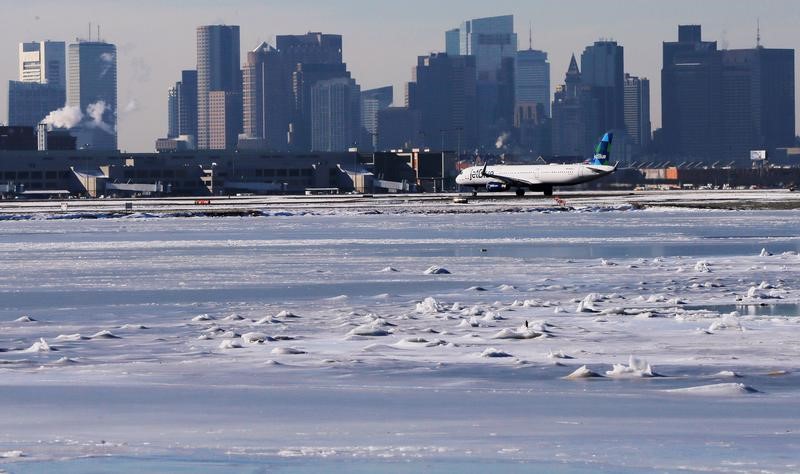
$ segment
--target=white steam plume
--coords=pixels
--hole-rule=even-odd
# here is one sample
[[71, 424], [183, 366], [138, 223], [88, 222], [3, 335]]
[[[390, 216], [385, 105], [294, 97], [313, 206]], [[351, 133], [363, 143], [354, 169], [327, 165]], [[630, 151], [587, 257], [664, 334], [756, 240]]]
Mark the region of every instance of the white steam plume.
[[58, 128], [72, 128], [79, 124], [83, 118], [83, 114], [78, 106], [66, 106], [51, 112], [42, 121], [47, 124], [49, 129]]

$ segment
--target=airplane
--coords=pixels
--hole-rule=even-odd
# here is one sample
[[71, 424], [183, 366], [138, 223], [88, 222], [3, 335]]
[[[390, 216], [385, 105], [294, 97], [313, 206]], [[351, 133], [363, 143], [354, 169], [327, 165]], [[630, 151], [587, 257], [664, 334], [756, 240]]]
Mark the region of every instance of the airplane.
[[553, 196], [553, 186], [562, 186], [586, 183], [610, 174], [616, 171], [618, 163], [613, 166], [609, 164], [610, 152], [613, 133], [606, 132], [596, 147], [594, 157], [582, 163], [570, 164], [526, 165], [500, 165], [490, 166], [486, 163], [483, 167], [477, 166], [464, 169], [456, 178], [456, 183], [460, 185], [473, 188], [473, 195], [477, 195], [478, 188], [484, 188], [490, 192], [508, 191], [513, 188], [518, 197], [523, 197], [526, 191], [538, 191], [543, 192], [545, 196]]

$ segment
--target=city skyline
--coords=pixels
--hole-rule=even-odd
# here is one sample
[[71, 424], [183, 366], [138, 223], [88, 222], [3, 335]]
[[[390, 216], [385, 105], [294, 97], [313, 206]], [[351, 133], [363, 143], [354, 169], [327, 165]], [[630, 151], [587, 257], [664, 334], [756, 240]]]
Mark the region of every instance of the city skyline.
[[[760, 17], [762, 44], [773, 48], [799, 48], [800, 38], [791, 28], [800, 18], [800, 10], [789, 1], [775, 0], [752, 6], [749, 2], [681, 2], [664, 5], [654, 2], [635, 2], [608, 1], [603, 8], [559, 9], [546, 2], [498, 1], [487, 7], [473, 1], [459, 2], [456, 10], [449, 1], [426, 6], [424, 16], [413, 6], [422, 2], [374, 4], [353, 0], [327, 5], [309, 2], [288, 6], [273, 2], [234, 1], [224, 8], [207, 1], [194, 2], [190, 10], [178, 2], [163, 4], [145, 0], [134, 8], [120, 2], [77, 1], [65, 15], [63, 4], [40, 0], [24, 7], [9, 6], [10, 14], [20, 19], [0, 33], [0, 65], [4, 86], [16, 76], [18, 43], [49, 40], [72, 42], [76, 36], [86, 37], [89, 21], [102, 25], [102, 39], [117, 45], [119, 53], [119, 148], [135, 151], [151, 150], [154, 138], [165, 135], [167, 127], [167, 91], [180, 77], [181, 70], [196, 68], [195, 29], [202, 24], [221, 23], [240, 26], [242, 55], [264, 41], [274, 45], [276, 35], [299, 34], [311, 31], [343, 35], [343, 57], [355, 79], [365, 90], [391, 84], [399, 91], [410, 78], [417, 57], [445, 50], [445, 32], [469, 18], [513, 14], [520, 49], [527, 49], [529, 21], [533, 26], [533, 47], [548, 53], [551, 69], [551, 92], [561, 81], [572, 53], [579, 55], [585, 47], [602, 38], [612, 38], [625, 48], [625, 73], [650, 79], [653, 130], [661, 126], [660, 93], [661, 47], [663, 41], [673, 41], [677, 24], [703, 24], [703, 38], [718, 42], [721, 48], [748, 48], [756, 45], [756, 19]], [[0, 116], [6, 117], [7, 89], [0, 96]], [[396, 93], [395, 106], [401, 101]]]

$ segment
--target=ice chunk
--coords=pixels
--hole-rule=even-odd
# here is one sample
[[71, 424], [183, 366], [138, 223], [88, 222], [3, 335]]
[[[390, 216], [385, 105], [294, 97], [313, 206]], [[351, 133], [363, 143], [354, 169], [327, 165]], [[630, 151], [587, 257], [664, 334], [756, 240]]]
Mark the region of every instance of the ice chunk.
[[276, 318], [283, 319], [290, 319], [299, 318], [301, 317], [291, 312], [286, 310], [281, 310], [276, 316]]
[[37, 320], [27, 315], [24, 315], [14, 320], [14, 322], [25, 323], [36, 322]]
[[492, 358], [504, 358], [513, 357], [512, 355], [504, 351], [493, 348], [487, 348], [481, 353], [481, 357]]
[[537, 338], [543, 335], [541, 332], [537, 332], [532, 328], [527, 328], [523, 326], [519, 328], [514, 329], [510, 328], [506, 328], [499, 331], [499, 332], [492, 336], [493, 339], [530, 339]]
[[452, 273], [445, 268], [437, 266], [434, 265], [425, 270], [424, 274], [429, 275], [437, 275], [450, 274]]
[[270, 352], [275, 355], [297, 355], [306, 354], [307, 352], [300, 349], [295, 348], [291, 347], [278, 347], [280, 348], [275, 348]]
[[745, 331], [739, 320], [740, 314], [736, 311], [735, 311], [728, 314], [722, 315], [720, 319], [712, 322], [708, 329], [708, 332], [712, 333], [716, 331], [727, 329], [735, 329], [741, 331]]
[[420, 303], [416, 304], [416, 313], [427, 314], [439, 313], [444, 311], [444, 307], [440, 304], [432, 297], [427, 297]]
[[121, 325], [120, 329], [133, 330], [145, 330], [149, 329], [148, 327], [140, 324], [126, 324], [122, 326]]
[[25, 454], [20, 450], [11, 450], [13, 451], [1, 452], [0, 453], [0, 458], [20, 458], [25, 457]]
[[554, 351], [550, 350], [547, 356], [547, 358], [552, 359], [573, 359], [573, 357], [568, 355], [562, 351], [552, 352]]
[[253, 323], [256, 325], [277, 324], [283, 322], [271, 316], [266, 316]]
[[58, 349], [53, 348], [46, 342], [44, 338], [40, 338], [38, 342], [33, 343], [29, 348], [24, 350], [23, 352], [31, 353], [48, 352], [55, 351]]
[[110, 331], [106, 330], [102, 330], [88, 337], [91, 339], [120, 339], [121, 337], [114, 334]]
[[708, 261], [701, 260], [696, 263], [694, 267], [694, 271], [696, 272], [703, 273], [707, 273], [711, 272]]
[[628, 365], [620, 364], [613, 364], [612, 370], [606, 372], [607, 377], [624, 378], [654, 377], [659, 376], [652, 369], [649, 363], [642, 359], [630, 356]]
[[760, 392], [754, 388], [741, 383], [721, 383], [719, 384], [714, 384], [675, 389], [671, 389], [665, 390], [665, 392], [682, 394], [713, 396], [735, 396], [751, 394]]
[[390, 266], [387, 266], [380, 270], [380, 272], [385, 273], [399, 272], [398, 271], [398, 270]]
[[223, 350], [235, 349], [242, 348], [242, 345], [238, 340], [234, 339], [226, 339], [221, 342], [218, 347]]
[[245, 318], [235, 313], [234, 313], [222, 319], [225, 321], [232, 322], [241, 321], [245, 319]]
[[214, 320], [215, 318], [207, 314], [202, 314], [192, 318], [192, 321], [197, 322], [207, 321]]
[[377, 321], [373, 321], [373, 322], [366, 324], [361, 325], [356, 327], [349, 331], [348, 335], [359, 336], [377, 336], [377, 337], [390, 335], [391, 331], [383, 328], [381, 323]]
[[56, 341], [78, 341], [83, 340], [89, 338], [84, 337], [79, 334], [75, 333], [77, 334], [71, 334], [67, 335], [63, 334], [60, 335], [55, 338]]
[[598, 378], [603, 376], [591, 370], [585, 365], [583, 365], [574, 371], [570, 374], [562, 378], [571, 379], [575, 380], [575, 379]]
[[258, 332], [248, 332], [241, 336], [243, 343], [248, 344], [262, 344], [267, 341], [271, 339], [266, 334]]
[[765, 248], [762, 248], [761, 252], [760, 253], [760, 257], [768, 257], [774, 255]]

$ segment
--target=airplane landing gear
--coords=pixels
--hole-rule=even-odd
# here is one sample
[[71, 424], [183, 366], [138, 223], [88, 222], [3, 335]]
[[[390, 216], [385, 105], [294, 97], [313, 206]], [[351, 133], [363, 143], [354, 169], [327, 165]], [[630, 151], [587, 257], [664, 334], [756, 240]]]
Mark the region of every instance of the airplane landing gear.
[[515, 193], [517, 197], [524, 197], [525, 193], [525, 190], [523, 189], [517, 189]]
[[553, 187], [549, 187], [544, 190], [544, 196], [548, 197], [552, 197], [553, 195]]

